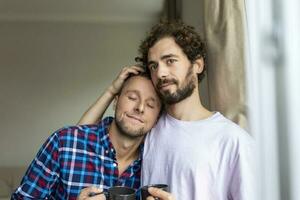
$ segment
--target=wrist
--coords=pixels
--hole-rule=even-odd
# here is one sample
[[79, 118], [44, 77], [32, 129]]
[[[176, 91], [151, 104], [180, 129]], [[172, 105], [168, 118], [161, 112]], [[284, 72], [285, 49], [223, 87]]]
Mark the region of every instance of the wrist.
[[116, 96], [118, 92], [117, 91], [113, 85], [111, 85], [107, 90], [108, 93], [113, 96]]

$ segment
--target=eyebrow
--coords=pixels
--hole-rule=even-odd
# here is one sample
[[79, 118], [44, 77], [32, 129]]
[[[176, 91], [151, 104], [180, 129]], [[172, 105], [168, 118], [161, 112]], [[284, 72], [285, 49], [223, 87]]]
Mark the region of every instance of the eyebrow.
[[169, 54], [161, 56], [161, 58], [162, 60], [168, 58], [174, 57], [178, 58], [178, 56], [174, 54], [170, 53], [172, 54]]
[[[160, 57], [161, 61], [162, 60], [169, 58], [176, 57], [176, 58], [180, 57], [174, 54], [170, 53], [171, 54], [167, 54]], [[154, 64], [158, 63], [154, 61], [150, 61], [146, 64], [149, 65], [154, 63]]]
[[157, 102], [157, 100], [153, 97], [151, 97], [147, 99], [155, 102]]
[[125, 94], [132, 93], [137, 93], [138, 95], [139, 91], [135, 90], [127, 90]]

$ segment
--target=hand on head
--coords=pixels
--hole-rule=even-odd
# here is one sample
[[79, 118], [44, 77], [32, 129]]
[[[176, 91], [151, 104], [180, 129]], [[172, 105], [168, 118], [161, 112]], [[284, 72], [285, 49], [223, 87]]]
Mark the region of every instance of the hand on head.
[[[82, 189], [78, 197], [77, 196], [77, 200], [106, 200], [106, 198], [104, 194], [102, 193], [103, 194], [98, 194], [96, 193], [101, 193], [103, 190], [99, 188], [92, 186], [93, 187], [89, 187]], [[95, 194], [97, 195], [92, 195], [90, 194]]]
[[110, 88], [110, 92], [114, 95], [118, 94], [120, 90], [121, 89], [124, 82], [128, 77], [131, 74], [136, 74], [136, 75], [142, 72], [144, 72], [144, 69], [141, 67], [134, 65], [133, 66], [125, 67], [123, 68], [117, 77], [113, 82]]
[[154, 197], [158, 197], [161, 200], [175, 200], [175, 198], [171, 193], [164, 191], [163, 190], [158, 188], [150, 187], [148, 190], [148, 191], [153, 197], [149, 197], [148, 196], [147, 200], [155, 200], [155, 198]]

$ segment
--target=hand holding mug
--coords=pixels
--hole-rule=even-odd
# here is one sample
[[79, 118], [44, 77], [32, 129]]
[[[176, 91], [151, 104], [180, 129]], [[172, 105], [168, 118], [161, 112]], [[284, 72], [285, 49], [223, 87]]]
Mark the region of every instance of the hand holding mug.
[[[92, 186], [93, 187], [89, 187], [82, 189], [78, 197], [77, 196], [77, 200], [106, 200], [106, 198], [104, 194], [102, 189]], [[92, 194], [94, 195], [91, 195]]]
[[158, 199], [163, 200], [175, 200], [175, 197], [170, 193], [163, 190], [159, 188], [150, 187], [149, 189], [148, 187], [148, 191], [152, 196], [147, 197], [147, 199], [145, 200], [154, 200], [158, 198]]
[[142, 186], [141, 191], [142, 200], [149, 200], [147, 199], [154, 200], [174, 200], [173, 196], [169, 193], [169, 188], [167, 184], [152, 184], [150, 185]]

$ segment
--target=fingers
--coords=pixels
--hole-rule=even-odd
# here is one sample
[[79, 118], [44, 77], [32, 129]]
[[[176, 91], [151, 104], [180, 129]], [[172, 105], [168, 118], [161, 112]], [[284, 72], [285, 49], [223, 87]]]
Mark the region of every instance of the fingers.
[[149, 193], [153, 196], [154, 196], [154, 197], [148, 197], [147, 200], [154, 200], [157, 198], [153, 198], [155, 197], [157, 197], [161, 200], [175, 200], [175, 199], [171, 193], [164, 191], [163, 190], [158, 188], [150, 187], [148, 190]]
[[96, 195], [92, 197], [86, 198], [86, 200], [106, 200], [106, 198], [104, 194], [99, 194], [101, 195]]
[[148, 196], [146, 200], [156, 200], [158, 199], [151, 196], [149, 196], [149, 198]]
[[94, 195], [96, 196], [92, 196], [89, 194], [94, 194], [101, 193], [103, 190], [99, 188], [92, 186], [93, 187], [89, 187], [82, 189], [78, 197], [77, 196], [77, 200], [105, 200], [105, 196], [104, 194]]
[[110, 93], [114, 95], [118, 94], [118, 93], [122, 87], [122, 86], [124, 82], [128, 77], [131, 74], [136, 74], [136, 75], [142, 72], [144, 72], [144, 69], [141, 67], [133, 65], [134, 66], [125, 67], [122, 69], [118, 76], [113, 82], [110, 89], [109, 88]]
[[145, 71], [144, 70], [142, 67], [141, 67], [134, 65], [132, 66], [128, 66], [123, 68], [120, 74], [120, 76], [125, 76], [122, 78], [126, 79], [130, 74], [138, 74]]

